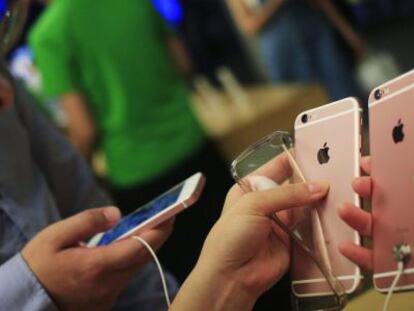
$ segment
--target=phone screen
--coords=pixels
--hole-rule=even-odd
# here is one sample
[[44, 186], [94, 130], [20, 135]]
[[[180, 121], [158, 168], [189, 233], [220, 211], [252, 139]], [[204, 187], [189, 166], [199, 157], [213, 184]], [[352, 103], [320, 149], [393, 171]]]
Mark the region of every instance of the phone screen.
[[104, 233], [104, 234], [98, 244], [100, 246], [109, 244], [136, 227], [176, 203], [183, 188], [183, 185], [179, 185], [166, 193], [144, 205], [139, 208], [134, 212], [122, 219], [116, 226]]

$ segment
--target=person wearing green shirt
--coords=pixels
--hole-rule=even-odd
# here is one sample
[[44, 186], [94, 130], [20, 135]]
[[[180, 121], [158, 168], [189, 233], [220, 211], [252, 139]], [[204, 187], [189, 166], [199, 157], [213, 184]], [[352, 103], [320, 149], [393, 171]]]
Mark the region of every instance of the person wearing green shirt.
[[[208, 210], [222, 201], [231, 182], [225, 163], [213, 145], [207, 140], [204, 132], [190, 108], [190, 95], [182, 74], [191, 70], [183, 46], [173, 32], [167, 28], [162, 18], [148, 0], [99, 1], [75, 0], [56, 0], [51, 2], [45, 13], [38, 21], [30, 33], [29, 42], [34, 51], [36, 65], [41, 73], [44, 90], [47, 96], [58, 98], [68, 119], [68, 133], [74, 145], [88, 158], [97, 147], [103, 150], [107, 165], [107, 178], [115, 200], [125, 215], [198, 171], [204, 171], [208, 181], [204, 202], [184, 216], [178, 217], [175, 232], [161, 254], [167, 266], [182, 280], [189, 273], [201, 248], [203, 239], [219, 214], [219, 210]], [[177, 244], [183, 244], [184, 240], [187, 247], [177, 252]], [[192, 230], [194, 226], [198, 227], [197, 233]]]

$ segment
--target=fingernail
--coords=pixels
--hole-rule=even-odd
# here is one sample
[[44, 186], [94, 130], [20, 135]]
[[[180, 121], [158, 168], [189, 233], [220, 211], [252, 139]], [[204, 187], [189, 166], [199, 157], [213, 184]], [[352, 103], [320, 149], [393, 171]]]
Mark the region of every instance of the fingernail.
[[278, 184], [269, 178], [264, 176], [250, 176], [249, 175], [248, 180], [253, 191], [259, 191], [270, 190], [278, 187]]
[[109, 223], [113, 223], [118, 221], [121, 217], [121, 214], [119, 209], [115, 207], [109, 207], [104, 210], [104, 214], [106, 218], [106, 219]]
[[337, 204], [336, 205], [337, 212], [340, 218], [342, 218], [342, 216], [344, 212], [345, 207], [344, 204], [339, 203]]
[[329, 187], [329, 184], [326, 182], [315, 182], [313, 183], [308, 183], [307, 186], [310, 193], [314, 194], [325, 193]]

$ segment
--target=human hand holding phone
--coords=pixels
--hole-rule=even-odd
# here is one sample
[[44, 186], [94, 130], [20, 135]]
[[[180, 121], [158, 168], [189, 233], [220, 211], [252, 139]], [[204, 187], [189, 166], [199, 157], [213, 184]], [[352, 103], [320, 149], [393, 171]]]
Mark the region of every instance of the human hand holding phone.
[[197, 173], [171, 189], [154, 199], [140, 207], [137, 210], [121, 219], [117, 224], [108, 231], [97, 234], [86, 244], [90, 247], [97, 246], [102, 246], [136, 235], [140, 235], [150, 230], [167, 221], [193, 204], [199, 199], [205, 184], [205, 176], [201, 173]]
[[[278, 281], [286, 272], [290, 263], [290, 245], [288, 235], [275, 224], [270, 217], [276, 212], [283, 219], [279, 212], [297, 207], [318, 202], [326, 196], [329, 186], [325, 183], [301, 183], [278, 186], [274, 183], [282, 184], [292, 173], [282, 162], [288, 163], [286, 157], [278, 157], [258, 172], [265, 178], [272, 180], [275, 187], [265, 190], [256, 184], [250, 185], [258, 191], [246, 193], [237, 184], [229, 191], [221, 217], [214, 226], [206, 240], [198, 262], [196, 266], [182, 287], [170, 310], [237, 310], [251, 310], [257, 298]], [[246, 181], [257, 184], [257, 176], [246, 177]]]
[[[62, 221], [56, 223], [46, 228], [30, 241], [22, 251], [22, 256], [40, 282], [49, 294], [60, 310], [109, 310], [122, 290], [126, 287], [137, 271], [145, 265], [151, 258], [144, 247], [131, 239], [124, 240], [107, 246], [92, 248], [80, 246], [79, 242], [83, 241], [92, 235], [110, 229], [119, 221], [121, 214], [117, 208], [109, 207], [88, 210]], [[155, 228], [146, 232], [141, 235], [154, 249], [158, 249], [168, 237], [172, 229], [172, 219]]]

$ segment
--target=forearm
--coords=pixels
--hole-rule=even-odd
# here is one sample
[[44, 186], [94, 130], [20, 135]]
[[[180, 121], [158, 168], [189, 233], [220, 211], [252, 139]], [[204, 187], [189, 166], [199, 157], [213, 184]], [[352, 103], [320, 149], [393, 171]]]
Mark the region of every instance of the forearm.
[[271, 19], [273, 15], [277, 13], [277, 12], [280, 8], [285, 0], [270, 0], [261, 8], [258, 14], [258, 19], [256, 27], [256, 31], [258, 31]]
[[167, 45], [172, 56], [175, 62], [178, 69], [184, 76], [188, 76], [192, 73], [193, 69], [193, 65], [191, 61], [191, 59], [187, 50], [181, 39], [176, 36], [172, 35], [174, 36], [170, 36], [167, 40]]
[[241, 29], [246, 35], [250, 36], [254, 35], [261, 30], [264, 26], [280, 8], [285, 0], [270, 0], [263, 6], [260, 9], [256, 10], [249, 9], [243, 2], [242, 0], [228, 0], [230, 8], [232, 12], [236, 22]]
[[199, 310], [222, 311], [247, 311], [253, 309], [257, 297], [248, 292], [243, 286], [236, 281], [215, 273], [207, 271], [208, 270], [196, 266], [182, 286], [169, 311], [195, 311]]
[[315, 0], [319, 7], [324, 13], [330, 21], [333, 26], [339, 31], [346, 41], [351, 41], [358, 36], [353, 28], [340, 12], [338, 10], [334, 4], [329, 0]]
[[96, 137], [95, 125], [86, 103], [82, 95], [77, 93], [70, 93], [61, 97], [62, 106], [68, 122], [67, 128], [69, 137], [72, 142], [83, 156], [88, 159], [91, 157]]

